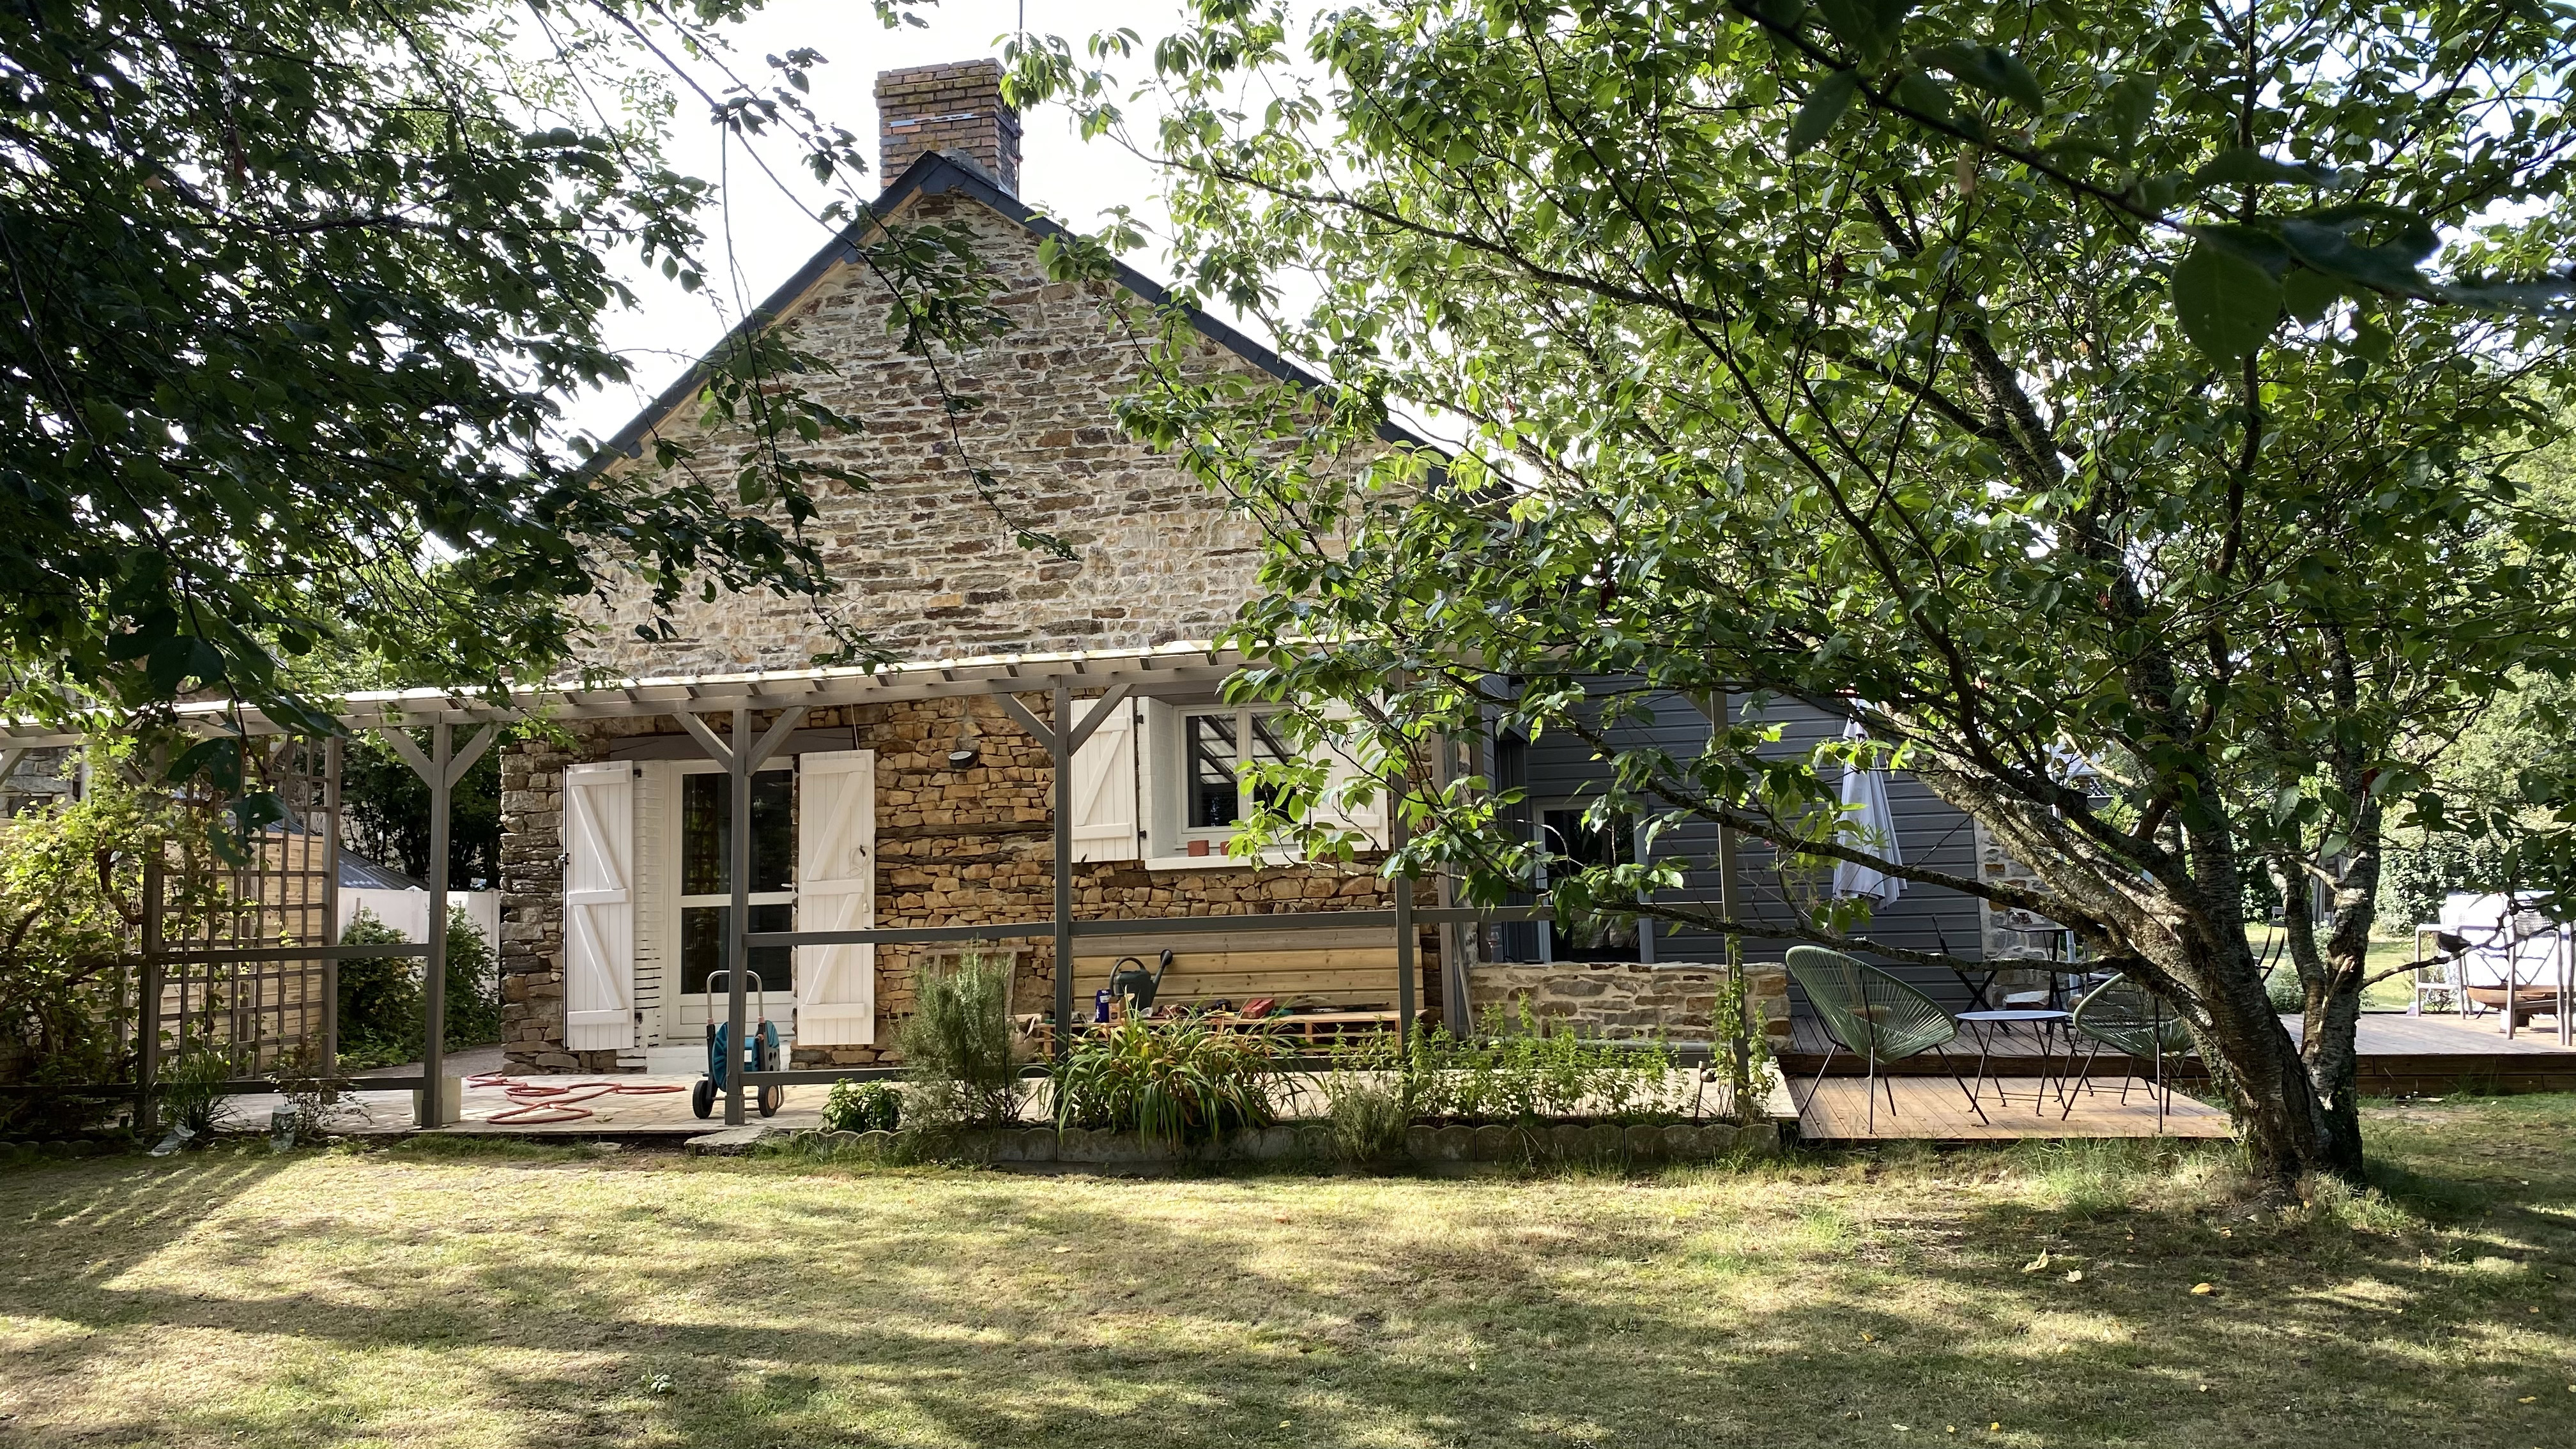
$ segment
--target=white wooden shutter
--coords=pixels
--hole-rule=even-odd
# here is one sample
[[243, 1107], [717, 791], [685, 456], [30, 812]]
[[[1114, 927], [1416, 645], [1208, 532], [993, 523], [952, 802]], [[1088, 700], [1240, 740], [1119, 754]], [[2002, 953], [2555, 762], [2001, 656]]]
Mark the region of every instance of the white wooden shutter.
[[568, 765], [563, 779], [565, 867], [564, 907], [566, 1047], [572, 1050], [626, 1050], [636, 1045], [632, 995], [635, 894], [634, 766], [625, 762]]
[[[1326, 823], [1361, 833], [1374, 848], [1385, 849], [1389, 841], [1387, 791], [1382, 779], [1365, 805], [1344, 800], [1343, 792], [1362, 778], [1362, 772], [1351, 756], [1358, 753], [1356, 737], [1328, 738], [1321, 746], [1327, 750], [1326, 803], [1318, 813]], [[1360, 723], [1349, 707], [1337, 701], [1327, 704], [1323, 715], [1341, 729], [1357, 729]]]
[[1165, 701], [1144, 699], [1137, 712], [1138, 736], [1133, 746], [1139, 763], [1139, 852], [1146, 860], [1181, 854], [1184, 793], [1180, 778], [1182, 733], [1177, 710]]
[[[800, 758], [796, 929], [803, 931], [870, 929], [874, 924], [875, 855], [874, 851], [873, 750], [804, 753]], [[797, 947], [795, 968], [795, 1042], [799, 1046], [872, 1044], [874, 1039], [874, 946], [857, 944]]]
[[[1138, 732], [1133, 728], [1134, 706], [1122, 699], [1076, 753], [1073, 762], [1073, 859], [1079, 862], [1139, 859]], [[1098, 709], [1101, 701], [1077, 701], [1076, 721], [1084, 721]]]

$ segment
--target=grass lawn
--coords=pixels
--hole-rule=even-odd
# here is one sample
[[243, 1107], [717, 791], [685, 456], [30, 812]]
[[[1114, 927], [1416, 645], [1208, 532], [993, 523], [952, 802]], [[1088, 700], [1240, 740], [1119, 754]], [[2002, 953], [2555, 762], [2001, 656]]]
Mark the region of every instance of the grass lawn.
[[[2412, 935], [2373, 935], [2365, 955], [2365, 971], [2374, 978], [2414, 962], [2416, 949]], [[2389, 977], [2365, 988], [2363, 1000], [2365, 1010], [2402, 1010], [2412, 1001], [2412, 978], [2402, 974]], [[2279, 939], [2285, 933], [2271, 925], [2257, 925], [2248, 928], [2248, 938], [2261, 960], [2278, 962], [2278, 970], [2294, 977], [2296, 969], [2291, 965]]]
[[1807, 1155], [1737, 1171], [1461, 1180], [1276, 1175], [1145, 1182], [509, 1148], [470, 1153], [421, 1146], [272, 1155], [258, 1146], [159, 1162], [130, 1157], [0, 1171], [0, 1444], [908, 1446], [912, 1445], [1649, 1446], [1765, 1445], [2567, 1446], [2576, 1430], [2576, 1097], [2375, 1106], [2370, 1120], [2390, 1195], [2276, 1213], [2239, 1193], [2225, 1152], [2142, 1148]]

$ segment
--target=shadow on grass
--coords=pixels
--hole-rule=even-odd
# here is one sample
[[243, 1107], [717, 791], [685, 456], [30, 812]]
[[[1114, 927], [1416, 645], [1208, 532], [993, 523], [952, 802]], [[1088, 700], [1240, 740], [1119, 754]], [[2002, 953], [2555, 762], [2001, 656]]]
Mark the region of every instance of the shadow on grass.
[[[437, 1147], [131, 1171], [57, 1169], [49, 1181], [0, 1184], [0, 1213], [51, 1233], [47, 1262], [98, 1264], [59, 1281], [21, 1269], [8, 1309], [85, 1332], [0, 1351], [0, 1384], [79, 1386], [131, 1363], [177, 1329], [201, 1367], [211, 1341], [293, 1345], [286, 1364], [249, 1357], [234, 1370], [263, 1391], [104, 1410], [95, 1430], [134, 1441], [336, 1444], [383, 1436], [413, 1414], [471, 1406], [495, 1442], [798, 1444], [1845, 1445], [1950, 1436], [2000, 1444], [2551, 1443], [2513, 1370], [2569, 1357], [2564, 1291], [2540, 1275], [2568, 1254], [2568, 1149], [2529, 1183], [2455, 1177], [2487, 1118], [2522, 1151], [2569, 1122], [2477, 1110], [2423, 1126], [2389, 1164], [2426, 1203], [2457, 1190], [2445, 1220], [2358, 1231], [2342, 1208], [2271, 1212], [2236, 1190], [2226, 1149], [2154, 1144], [1803, 1153], [1737, 1170], [1453, 1180], [1219, 1176], [1167, 1183], [725, 1164]], [[312, 1191], [245, 1202], [285, 1167], [311, 1175]], [[356, 1234], [364, 1250], [321, 1255], [311, 1245]]]

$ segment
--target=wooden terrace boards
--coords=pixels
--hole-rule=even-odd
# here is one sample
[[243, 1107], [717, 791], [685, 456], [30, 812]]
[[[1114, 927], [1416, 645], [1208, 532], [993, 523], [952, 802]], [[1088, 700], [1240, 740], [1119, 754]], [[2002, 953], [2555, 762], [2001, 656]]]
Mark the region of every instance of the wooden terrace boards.
[[[2362, 1091], [2373, 1096], [2428, 1095], [2463, 1089], [2498, 1092], [2576, 1091], [2576, 1047], [2558, 1046], [2552, 1022], [2506, 1038], [2498, 1014], [2469, 1018], [2445, 1014], [2366, 1013], [2357, 1027]], [[2054, 1071], [2062, 1058], [2044, 1054], [2036, 1032], [1997, 1031], [1989, 1071], [2018, 1077]], [[1791, 1046], [1780, 1055], [1784, 1071], [1802, 1083], [1824, 1068], [1828, 1042], [1820, 1023], [1803, 1015], [1794, 1020]], [[2092, 1065], [2095, 1076], [2147, 1075], [2148, 1066], [2105, 1050]], [[1880, 1068], [1885, 1076], [1943, 1075], [1940, 1061], [1930, 1054]], [[1973, 1071], [1976, 1041], [1965, 1031], [1949, 1052], [1964, 1074]], [[1831, 1068], [1833, 1076], [1862, 1074], [1864, 1062], [1849, 1053], [1836, 1053]], [[2188, 1083], [2201, 1078], [2197, 1062], [2168, 1063], [2167, 1072]], [[2283, 1018], [2293, 1037], [2301, 1030], [2297, 1017]]]
[[[1997, 1101], [1997, 1080], [1989, 1078], [1979, 1098], [1986, 1120], [1978, 1118], [1960, 1087], [1945, 1077], [1913, 1075], [1881, 1078], [1873, 1126], [1863, 1077], [1833, 1076], [1811, 1089], [1812, 1079], [1796, 1082], [1791, 1089], [1805, 1105], [1800, 1114], [1800, 1136], [1810, 1142], [1925, 1140], [1943, 1143], [2082, 1138], [2143, 1138], [2159, 1135], [2155, 1096], [2149, 1083], [2132, 1081], [2123, 1105], [2120, 1078], [2094, 1079], [2090, 1091], [2075, 1087], [2071, 1112], [2062, 1119], [2054, 1079], [2004, 1078], [2007, 1100]], [[2167, 1107], [2160, 1135], [2179, 1138], [2224, 1139], [2232, 1134], [2227, 1114], [2176, 1092]]]

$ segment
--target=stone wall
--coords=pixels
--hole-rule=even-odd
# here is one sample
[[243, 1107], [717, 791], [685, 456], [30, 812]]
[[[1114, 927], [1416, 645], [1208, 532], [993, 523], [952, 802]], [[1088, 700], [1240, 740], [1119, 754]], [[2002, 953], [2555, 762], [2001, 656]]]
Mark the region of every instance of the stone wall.
[[[981, 406], [953, 420], [945, 410], [932, 362], [902, 353], [887, 330], [887, 302], [871, 274], [846, 266], [829, 273], [786, 317], [798, 344], [832, 359], [836, 371], [807, 385], [865, 427], [806, 446], [804, 451], [872, 478], [869, 492], [819, 481], [811, 537], [844, 593], [829, 606], [840, 625], [903, 659], [1144, 646], [1214, 637], [1260, 589], [1258, 533], [1208, 488], [1117, 428], [1114, 405], [1145, 381], [1141, 344], [1119, 319], [1140, 304], [1121, 288], [1047, 281], [1027, 231], [972, 199], [946, 194], [915, 201], [905, 219], [967, 226], [998, 279], [994, 303], [1014, 324], [1009, 334], [937, 365], [953, 393], [980, 398]], [[654, 618], [640, 591], [631, 589], [610, 608], [590, 607], [598, 626], [585, 661], [616, 676], [642, 677], [804, 667], [840, 646], [810, 603], [753, 593], [683, 598], [670, 615], [676, 637], [650, 642], [635, 633]], [[704, 477], [731, 478], [746, 439], [700, 433], [692, 406], [665, 423], [661, 433], [697, 451], [689, 466]], [[1019, 546], [1014, 529], [1024, 525], [1065, 541], [1070, 559]], [[1199, 356], [1211, 368], [1248, 365], [1209, 344]], [[974, 469], [992, 474], [990, 501], [979, 495]]]
[[[1525, 1003], [1542, 1024], [1567, 1023], [1614, 1038], [1637, 1038], [1661, 1034], [1675, 1041], [1708, 1041], [1718, 1038], [1712, 1024], [1728, 969], [1721, 963], [1560, 962], [1543, 964], [1478, 964], [1470, 970], [1470, 997], [1480, 1018], [1490, 1009], [1516, 1016]], [[1774, 961], [1747, 964], [1753, 1011], [1775, 1053], [1788, 1049], [1791, 1006], [1785, 969]]]
[[[994, 700], [954, 698], [814, 711], [808, 727], [855, 727], [857, 747], [874, 750], [877, 812], [877, 924], [882, 927], [1043, 920], [1052, 912], [1052, 767], [1041, 744], [1018, 729]], [[501, 952], [505, 1043], [513, 1070], [590, 1072], [616, 1069], [615, 1052], [574, 1053], [563, 1048], [561, 777], [566, 763], [607, 757], [613, 739], [638, 732], [679, 733], [668, 720], [584, 727], [570, 752], [538, 741], [513, 745], [503, 761], [504, 905]], [[1086, 919], [1387, 909], [1392, 898], [1369, 864], [1151, 871], [1128, 861], [1079, 864], [1075, 876], [1076, 911]], [[798, 1050], [799, 1065], [867, 1065], [890, 1061], [898, 1022], [913, 1009], [913, 979], [925, 957], [955, 957], [959, 948], [882, 946], [876, 952], [877, 1045]], [[1052, 948], [1042, 944], [1013, 944], [1015, 1009], [1049, 1010], [1054, 996]], [[977, 764], [959, 771], [946, 763], [964, 713], [971, 707], [981, 739]], [[1436, 958], [1423, 952], [1426, 991], [1438, 981]]]
[[[1987, 962], [2046, 959], [2050, 953], [2049, 937], [2037, 933], [2052, 924], [2030, 911], [1980, 901], [1983, 956]], [[1983, 823], [1971, 817], [1980, 876], [1988, 882], [2037, 890], [2047, 889], [2033, 871], [1990, 835]], [[2006, 992], [2045, 989], [2051, 980], [2045, 972], [2034, 969], [2007, 967], [1998, 971], [1989, 999], [2000, 1006]]]
[[[1026, 228], [971, 198], [952, 193], [913, 200], [899, 222], [965, 228], [994, 277], [993, 301], [1012, 328], [962, 355], [909, 356], [888, 329], [889, 301], [870, 271], [838, 266], [782, 314], [796, 344], [830, 360], [833, 370], [807, 380], [819, 397], [864, 425], [805, 446], [805, 452], [871, 479], [866, 491], [821, 482], [808, 534], [845, 592], [819, 617], [808, 602], [733, 592], [674, 604], [665, 637], [640, 586], [587, 608], [594, 627], [582, 663], [628, 679], [806, 667], [843, 646], [842, 630], [902, 659], [1151, 646], [1217, 636], [1259, 592], [1260, 534], [1204, 485], [1116, 427], [1115, 405], [1147, 382], [1135, 296], [1108, 284], [1049, 281]], [[974, 704], [984, 750], [972, 769], [947, 768], [963, 701], [947, 700], [819, 713], [809, 725], [856, 725], [861, 747], [877, 750], [878, 922], [886, 926], [1043, 918], [1051, 906], [1051, 765], [990, 699]], [[520, 744], [504, 760], [503, 960], [507, 1046], [522, 1069], [603, 1071], [612, 1055], [562, 1049], [561, 774], [566, 763], [605, 757], [615, 732], [678, 730], [665, 721], [577, 731], [571, 745]], [[1079, 866], [1076, 903], [1084, 916], [1118, 917], [1383, 907], [1386, 890], [1362, 869], [1149, 871], [1130, 861]], [[750, 443], [745, 435], [702, 431], [693, 404], [658, 422], [659, 434], [692, 451], [686, 466], [701, 478], [730, 478]], [[910, 1008], [918, 951], [878, 950], [879, 1041]], [[1016, 946], [1015, 1004], [1050, 1005], [1053, 966], [1048, 948]], [[1248, 370], [1246, 359], [1202, 341], [1192, 365]], [[1021, 528], [1062, 539], [1070, 559], [1020, 546]], [[867, 1064], [888, 1054], [874, 1047], [833, 1049], [834, 1063]], [[941, 383], [978, 406], [952, 418]]]

